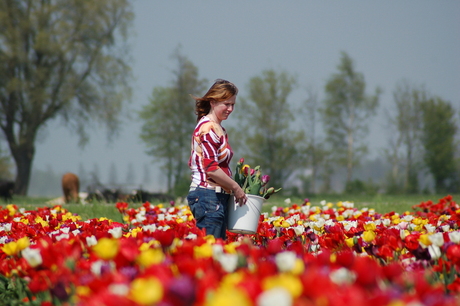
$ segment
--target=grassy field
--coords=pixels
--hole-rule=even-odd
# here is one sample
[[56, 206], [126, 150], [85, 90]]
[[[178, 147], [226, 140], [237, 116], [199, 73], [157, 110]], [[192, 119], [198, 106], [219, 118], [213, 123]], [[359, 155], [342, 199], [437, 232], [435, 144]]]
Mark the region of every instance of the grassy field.
[[[375, 209], [378, 213], [385, 213], [393, 211], [400, 213], [407, 211], [412, 211], [412, 206], [430, 200], [436, 202], [446, 195], [383, 195], [381, 194], [373, 196], [363, 195], [329, 195], [317, 195], [309, 198], [311, 205], [320, 206], [322, 200], [335, 204], [340, 201], [346, 201], [353, 202], [358, 209], [366, 207]], [[83, 220], [94, 218], [105, 217], [121, 223], [122, 219], [116, 208], [114, 203], [95, 203], [86, 205], [74, 204], [65, 204], [64, 208], [73, 213], [81, 216]], [[48, 198], [25, 197], [15, 196], [11, 202], [19, 207], [28, 210], [33, 210], [38, 207], [53, 206], [46, 202], [52, 199]], [[283, 206], [295, 204], [301, 205], [304, 201], [304, 198], [294, 197], [289, 198], [278, 194], [271, 197], [266, 203], [263, 208], [263, 212], [270, 212], [273, 206]], [[452, 195], [455, 202], [459, 202], [460, 195]], [[130, 207], [139, 207], [142, 203], [130, 203]], [[4, 208], [8, 203], [0, 203]], [[290, 204], [285, 203], [288, 198], [290, 200]], [[169, 207], [169, 203], [165, 203], [165, 207]], [[155, 205], [160, 203], [151, 203]]]
[[[334, 204], [340, 201], [346, 201], [353, 202], [355, 206], [360, 209], [363, 208], [372, 208], [381, 213], [385, 213], [393, 211], [400, 213], [407, 211], [412, 211], [412, 206], [430, 200], [436, 202], [447, 194], [439, 195], [394, 195], [378, 194], [374, 196], [364, 195], [345, 195], [341, 194], [333, 195], [329, 194], [327, 195], [319, 195], [309, 198], [311, 205], [319, 205], [322, 200], [333, 203]], [[291, 198], [291, 203], [302, 204], [304, 199], [295, 198]], [[460, 201], [460, 195], [452, 195], [455, 201]], [[277, 199], [276, 202], [284, 201], [284, 199]], [[269, 202], [273, 201], [270, 198]]]

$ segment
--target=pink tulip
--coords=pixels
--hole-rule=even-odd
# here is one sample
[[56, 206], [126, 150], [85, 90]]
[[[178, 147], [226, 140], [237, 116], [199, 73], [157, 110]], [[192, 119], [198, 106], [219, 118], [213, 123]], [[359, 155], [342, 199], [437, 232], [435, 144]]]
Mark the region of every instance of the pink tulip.
[[268, 175], [262, 175], [262, 176], [261, 180], [264, 185], [268, 183], [270, 179], [270, 176]]

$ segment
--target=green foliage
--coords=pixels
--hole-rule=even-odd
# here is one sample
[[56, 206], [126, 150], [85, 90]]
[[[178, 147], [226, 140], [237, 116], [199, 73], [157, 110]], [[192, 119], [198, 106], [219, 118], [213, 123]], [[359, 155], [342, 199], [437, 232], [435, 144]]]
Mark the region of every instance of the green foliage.
[[323, 139], [318, 137], [317, 131], [319, 108], [317, 94], [311, 88], [307, 88], [307, 99], [303, 101], [299, 113], [304, 118], [303, 122], [303, 126], [305, 133], [305, 144], [301, 149], [301, 154], [306, 161], [306, 165], [311, 171], [311, 177], [306, 177], [300, 174], [299, 177], [303, 184], [303, 190], [309, 191], [311, 193], [317, 193], [317, 182], [319, 171], [327, 162], [328, 156], [331, 154], [325, 148]]
[[196, 118], [194, 115], [194, 103], [190, 95], [198, 93], [204, 90], [205, 79], [199, 79], [198, 74], [198, 70], [193, 63], [180, 53], [180, 49], [177, 49], [172, 57], [177, 61], [177, 70], [173, 71], [174, 78], [169, 87], [158, 87], [154, 88], [149, 104], [144, 106], [139, 113], [139, 118], [143, 122], [140, 137], [147, 147], [146, 153], [159, 161], [166, 174], [168, 192], [177, 191], [182, 190], [177, 186], [182, 184], [181, 180], [188, 169], [187, 164], [190, 152], [190, 145], [191, 135], [196, 123]]
[[294, 118], [288, 98], [296, 83], [296, 78], [285, 72], [278, 73], [273, 70], [264, 70], [261, 76], [252, 77], [249, 82], [247, 98], [241, 98], [240, 105], [236, 106], [239, 122], [237, 131], [232, 131], [232, 139], [238, 139], [238, 148], [244, 152], [242, 156], [251, 164], [258, 164], [271, 178], [270, 183], [276, 186], [282, 186], [287, 177], [299, 166], [299, 147], [303, 141], [303, 133], [291, 129]]
[[377, 194], [378, 190], [378, 186], [371, 181], [369, 182], [365, 182], [361, 180], [357, 179], [347, 182], [346, 183], [344, 193], [346, 195], [354, 194], [373, 195]]
[[0, 306], [11, 306], [40, 305], [41, 301], [32, 301], [32, 295], [29, 289], [28, 289], [26, 280], [20, 277], [14, 276], [10, 277], [6, 277], [0, 273]]
[[354, 65], [352, 59], [343, 51], [340, 62], [338, 66], [338, 73], [333, 74], [326, 84], [325, 88], [326, 98], [324, 101], [324, 106], [321, 110], [323, 123], [325, 127], [326, 140], [333, 149], [334, 159], [336, 163], [347, 167], [347, 181], [351, 180], [354, 167], [364, 155], [367, 151], [367, 147], [364, 141], [364, 139], [368, 132], [368, 122], [378, 106], [380, 90], [377, 88], [375, 94], [371, 96], [365, 94], [365, 82], [363, 74], [355, 71]]
[[17, 167], [16, 192], [24, 196], [27, 192], [35, 149], [36, 136], [40, 129], [44, 128], [49, 120], [59, 117], [80, 136], [80, 144], [84, 145], [88, 141], [89, 135], [87, 129], [93, 121], [106, 126], [110, 136], [114, 136], [119, 126], [123, 103], [130, 98], [130, 89], [131, 71], [127, 62], [129, 54], [124, 44], [133, 17], [131, 3], [126, 0], [75, 1], [71, 0], [53, 1], [17, 1], [0, 1], [0, 125], [11, 151]]
[[178, 197], [186, 197], [187, 193], [188, 194], [190, 187], [190, 175], [188, 171], [185, 174], [184, 172], [182, 176], [175, 184], [173, 189], [174, 190], [170, 193]]
[[[419, 188], [418, 183], [418, 169], [420, 168], [421, 156], [420, 144], [421, 122], [420, 104], [427, 99], [427, 94], [424, 88], [415, 86], [410, 84], [406, 81], [402, 81], [398, 83], [393, 94], [396, 108], [396, 116], [389, 120], [391, 124], [396, 127], [397, 132], [394, 138], [396, 142], [393, 145], [393, 151], [391, 154], [391, 161], [393, 165], [393, 180], [397, 181], [396, 173], [401, 173], [403, 182], [402, 186], [405, 193], [417, 193]], [[403, 167], [403, 171], [396, 171], [401, 163]]]
[[270, 198], [274, 194], [279, 192], [282, 188], [275, 189], [274, 187], [266, 187], [271, 177], [267, 175], [262, 175], [259, 165], [251, 169], [250, 165], [244, 164], [244, 160], [243, 158], [238, 161], [235, 171], [234, 178], [235, 180], [243, 190], [246, 194], [250, 194], [260, 196], [266, 199]]
[[455, 179], [456, 168], [454, 156], [455, 150], [455, 135], [457, 131], [457, 127], [454, 119], [455, 111], [451, 104], [436, 97], [422, 102], [421, 105], [423, 126], [421, 139], [424, 149], [424, 161], [434, 178], [436, 192], [440, 193], [447, 192], [458, 191], [458, 183]]

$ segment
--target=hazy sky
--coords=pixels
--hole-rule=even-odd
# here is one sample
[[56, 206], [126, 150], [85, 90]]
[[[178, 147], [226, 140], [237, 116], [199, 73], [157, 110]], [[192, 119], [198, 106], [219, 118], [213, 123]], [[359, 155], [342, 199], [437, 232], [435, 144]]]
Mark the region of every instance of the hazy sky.
[[[171, 72], [177, 64], [169, 58], [178, 45], [182, 45], [182, 52], [198, 67], [200, 76], [211, 81], [217, 78], [223, 78], [233, 81], [240, 89], [240, 95], [244, 97], [249, 79], [268, 69], [288, 72], [298, 77], [299, 86], [291, 97], [292, 103], [305, 99], [305, 89], [308, 85], [317, 91], [320, 99], [324, 97], [324, 86], [328, 78], [337, 71], [341, 51], [345, 51], [355, 62], [356, 70], [364, 74], [368, 93], [372, 93], [378, 85], [383, 89], [378, 119], [372, 121], [372, 133], [368, 139], [374, 155], [385, 145], [389, 136], [385, 132], [383, 112], [393, 104], [392, 93], [398, 80], [406, 79], [416, 85], [424, 85], [428, 91], [451, 102], [460, 110], [460, 1], [427, 1], [423, 0], [403, 1], [272, 1], [268, 0], [250, 1], [175, 1], [136, 0], [134, 6], [135, 15], [134, 28], [136, 35], [131, 38], [134, 63], [132, 68], [136, 79], [133, 85], [134, 95], [133, 102], [129, 107], [134, 111], [146, 104], [155, 86], [168, 86], [173, 76]], [[163, 177], [151, 163], [153, 159], [144, 153], [145, 148], [139, 139], [140, 125], [137, 121], [125, 122], [120, 137], [108, 146], [104, 130], [95, 130], [88, 145], [83, 149], [77, 147], [78, 138], [56, 121], [51, 124], [37, 148], [33, 168], [45, 170], [50, 164], [55, 173], [61, 174], [67, 171], [77, 172], [80, 162], [84, 165], [86, 172], [92, 172], [96, 163], [99, 167], [102, 181], [108, 183], [109, 167], [112, 162], [116, 163], [119, 182], [124, 180], [129, 163], [133, 162], [137, 184], [142, 179], [144, 166], [148, 166], [152, 172], [152, 189], [164, 188]]]

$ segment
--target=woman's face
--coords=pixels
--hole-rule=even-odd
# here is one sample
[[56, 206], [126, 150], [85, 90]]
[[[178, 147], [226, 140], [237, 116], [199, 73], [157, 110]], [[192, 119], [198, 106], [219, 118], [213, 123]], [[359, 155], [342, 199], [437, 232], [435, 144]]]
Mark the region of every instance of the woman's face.
[[228, 119], [229, 115], [233, 112], [235, 103], [236, 101], [236, 95], [235, 95], [230, 98], [224, 101], [218, 102], [213, 102], [213, 110], [214, 114], [219, 121], [222, 121]]

